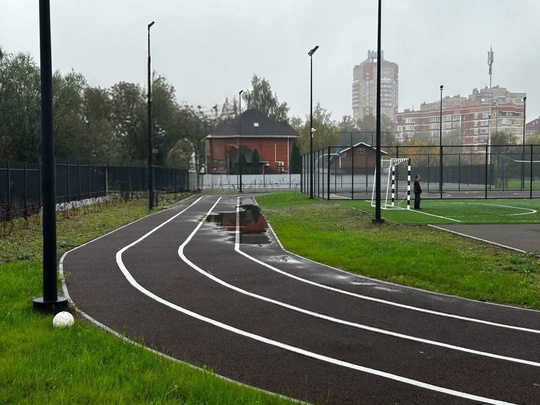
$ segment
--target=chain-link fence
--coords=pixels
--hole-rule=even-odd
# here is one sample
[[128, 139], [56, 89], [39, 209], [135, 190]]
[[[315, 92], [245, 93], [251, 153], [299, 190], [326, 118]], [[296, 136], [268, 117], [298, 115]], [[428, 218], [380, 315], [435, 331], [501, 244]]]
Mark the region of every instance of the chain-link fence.
[[[411, 177], [417, 174], [421, 176], [424, 198], [540, 198], [540, 145], [481, 145], [475, 146], [433, 145], [431, 146], [399, 146], [381, 147], [381, 159], [398, 158], [411, 158]], [[341, 198], [360, 199], [371, 198], [375, 180], [376, 151], [372, 144], [355, 139], [348, 145], [334, 146], [314, 151], [312, 155], [306, 154], [302, 156], [302, 192], [324, 199]], [[382, 190], [388, 186], [381, 183]]]
[[[115, 167], [95, 166], [74, 160], [56, 159], [56, 203], [61, 204], [106, 196], [112, 193], [120, 194], [124, 199], [131, 199], [135, 192], [139, 194], [148, 191], [148, 171], [146, 167]], [[41, 183], [42, 169], [40, 163], [27, 163], [0, 161], [0, 222], [18, 217], [26, 217], [40, 212], [42, 204], [42, 194]], [[189, 190], [189, 175], [187, 170], [159, 167], [153, 167], [154, 189], [158, 192], [184, 192]]]

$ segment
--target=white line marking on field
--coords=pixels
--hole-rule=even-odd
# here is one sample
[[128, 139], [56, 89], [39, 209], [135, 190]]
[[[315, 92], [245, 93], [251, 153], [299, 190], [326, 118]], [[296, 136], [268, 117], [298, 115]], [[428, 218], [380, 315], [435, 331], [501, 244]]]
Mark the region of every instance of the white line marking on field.
[[510, 216], [527, 215], [533, 214], [537, 213], [537, 211], [533, 209], [528, 208], [511, 206], [495, 204], [475, 203], [469, 203], [471, 204], [489, 206], [493, 206], [507, 208], [518, 210], [528, 211], [523, 213], [509, 214]]
[[460, 220], [454, 219], [449, 217], [441, 216], [433, 214], [428, 213], [422, 210], [411, 210], [419, 214], [421, 214], [437, 218], [451, 221], [456, 222], [463, 222]]
[[[116, 260], [119, 267], [125, 277], [132, 286], [145, 295], [159, 303], [184, 314], [217, 327], [260, 342], [285, 350], [318, 360], [351, 369], [389, 379], [403, 383], [457, 397], [473, 400], [484, 403], [499, 405], [508, 405], [509, 403], [489, 398], [482, 397], [430, 384], [374, 369], [362, 366], [309, 351], [242, 330], [207, 317], [172, 303], [162, 298], [151, 292], [139, 284], [131, 274], [123, 262], [122, 256], [125, 251], [134, 246], [175, 218], [184, 211], [169, 219], [130, 244], [119, 250], [116, 255]], [[220, 197], [208, 213], [209, 214], [222, 197]], [[197, 231], [202, 224], [202, 221], [197, 227]]]

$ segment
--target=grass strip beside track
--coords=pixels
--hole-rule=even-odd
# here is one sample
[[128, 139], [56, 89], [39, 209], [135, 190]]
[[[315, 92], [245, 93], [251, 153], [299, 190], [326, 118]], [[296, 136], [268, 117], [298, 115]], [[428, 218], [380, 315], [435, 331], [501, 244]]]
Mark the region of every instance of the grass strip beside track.
[[[257, 201], [286, 249], [310, 259], [355, 273], [415, 287], [464, 297], [472, 299], [540, 309], [540, 260], [535, 256], [511, 251], [437, 230], [424, 225], [405, 225], [390, 221], [380, 224], [372, 224], [372, 214], [362, 210], [353, 202], [312, 200], [299, 193], [288, 192], [271, 194], [257, 197]], [[409, 215], [415, 215], [423, 223], [424, 217], [412, 212], [404, 212]], [[386, 218], [390, 211], [383, 211]]]
[[[73, 404], [103, 403], [216, 404], [290, 404], [294, 402], [226, 381], [207, 371], [202, 371], [181, 363], [174, 362], [126, 342], [79, 319], [72, 328], [55, 330], [52, 325], [52, 316], [36, 313], [32, 308], [32, 299], [42, 294], [42, 262], [36, 259], [41, 255], [41, 229], [38, 223], [13, 231], [9, 237], [1, 238], [0, 285], [0, 404], [68, 403]], [[133, 203], [123, 203], [68, 215], [59, 213], [57, 227], [59, 255], [69, 249], [135, 220], [147, 214], [147, 202], [143, 200]]]

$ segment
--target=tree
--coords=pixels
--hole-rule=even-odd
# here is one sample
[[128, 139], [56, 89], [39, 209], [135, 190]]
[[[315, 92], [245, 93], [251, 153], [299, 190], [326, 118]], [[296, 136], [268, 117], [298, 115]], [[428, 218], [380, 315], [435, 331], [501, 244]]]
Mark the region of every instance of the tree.
[[341, 122], [339, 122], [338, 127], [339, 131], [342, 132], [351, 132], [358, 131], [358, 128], [355, 121], [353, 120], [351, 116], [345, 115], [344, 117], [343, 115]]
[[259, 154], [257, 149], [255, 148], [252, 154], [251, 165], [251, 174], [260, 174], [260, 159]]
[[509, 132], [499, 131], [498, 131], [491, 135], [491, 145], [516, 145], [516, 138], [514, 134]]
[[182, 111], [176, 100], [175, 89], [167, 80], [164, 76], [159, 76], [153, 80], [152, 91], [152, 104], [153, 136], [152, 140], [155, 157], [154, 163], [157, 165], [165, 165], [167, 160], [168, 154], [175, 144], [185, 135], [183, 130], [185, 126], [185, 121], [191, 119], [189, 112]]
[[288, 115], [289, 108], [285, 102], [281, 103], [279, 102], [276, 94], [273, 94], [269, 83], [265, 78], [258, 78], [255, 74], [251, 81], [252, 87], [251, 91], [245, 91], [242, 93], [242, 97], [246, 104], [246, 109], [258, 109], [271, 119], [277, 122], [288, 121]]
[[113, 127], [113, 136], [118, 139], [121, 146], [121, 164], [131, 164], [136, 162], [140, 164], [146, 160], [148, 155], [147, 120], [147, 107], [145, 101], [145, 93], [142, 88], [138, 85], [126, 82], [119, 82], [112, 87], [110, 91], [111, 101], [111, 120]]
[[56, 157], [65, 158], [80, 157], [82, 146], [80, 141], [84, 130], [84, 124], [81, 118], [81, 114], [84, 90], [87, 84], [84, 76], [78, 73], [71, 72], [64, 76], [57, 72], [53, 75], [53, 107], [54, 105], [53, 131], [55, 139], [55, 145]]
[[240, 153], [238, 165], [239, 167], [238, 169], [240, 174], [247, 174], [247, 162], [246, 157], [244, 152], [243, 151]]
[[[339, 136], [338, 127], [331, 119], [331, 114], [325, 109], [320, 106], [318, 102], [313, 112], [313, 127], [315, 131], [313, 135], [313, 151], [329, 146], [336, 145], [338, 142]], [[306, 120], [304, 125], [300, 130], [300, 148], [303, 153], [309, 153], [310, 147], [310, 116], [306, 116]]]
[[[41, 80], [40, 69], [29, 55], [20, 53], [14, 56], [4, 54], [0, 60], [0, 135], [2, 139], [2, 145], [0, 151], [0, 157], [26, 162], [37, 162], [41, 154]], [[55, 152], [58, 157], [71, 157], [80, 145], [79, 138], [83, 128], [80, 114], [82, 95], [86, 82], [83, 76], [74, 72], [65, 75], [55, 72], [53, 76], [53, 131], [55, 139]]]
[[84, 91], [82, 99], [82, 118], [84, 126], [81, 136], [79, 158], [90, 162], [97, 165], [120, 165], [122, 161], [122, 152], [121, 139], [115, 135], [111, 114], [111, 99], [109, 91], [105, 89], [91, 87], [87, 87]]
[[38, 162], [41, 149], [41, 104], [40, 71], [30, 55], [21, 53], [15, 56], [6, 53], [0, 61], [0, 128], [3, 140], [0, 150], [0, 158], [9, 159], [25, 162]]
[[292, 146], [291, 156], [290, 163], [290, 173], [293, 174], [300, 174], [302, 170], [301, 156], [300, 149], [295, 141]]
[[[381, 145], [390, 146], [395, 144], [395, 126], [393, 122], [389, 117], [382, 113], [381, 118]], [[356, 123], [359, 131], [367, 133], [370, 132], [375, 134], [376, 130], [376, 117], [372, 114], [368, 114], [370, 115], [365, 115], [362, 119], [358, 119]], [[375, 141], [372, 143], [375, 144]]]
[[526, 144], [533, 145], [540, 145], [540, 135], [535, 135], [533, 136], [528, 136], [526, 139]]

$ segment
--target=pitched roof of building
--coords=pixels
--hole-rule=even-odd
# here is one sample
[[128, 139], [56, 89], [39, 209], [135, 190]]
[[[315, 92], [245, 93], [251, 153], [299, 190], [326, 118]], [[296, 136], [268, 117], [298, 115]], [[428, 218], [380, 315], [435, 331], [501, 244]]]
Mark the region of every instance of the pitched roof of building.
[[[264, 113], [256, 109], [251, 109], [243, 112], [240, 119], [240, 115], [233, 119], [221, 122], [206, 138], [247, 136], [254, 137], [299, 137], [298, 133], [286, 122], [276, 122], [267, 117]], [[240, 131], [240, 122], [242, 127]]]
[[[353, 145], [353, 148], [359, 148], [361, 147], [376, 150], [376, 146], [373, 146], [368, 144], [364, 142], [360, 142]], [[348, 151], [352, 148], [350, 146], [339, 151], [340, 154]], [[384, 154], [388, 154], [388, 152], [381, 150], [381, 153]]]

